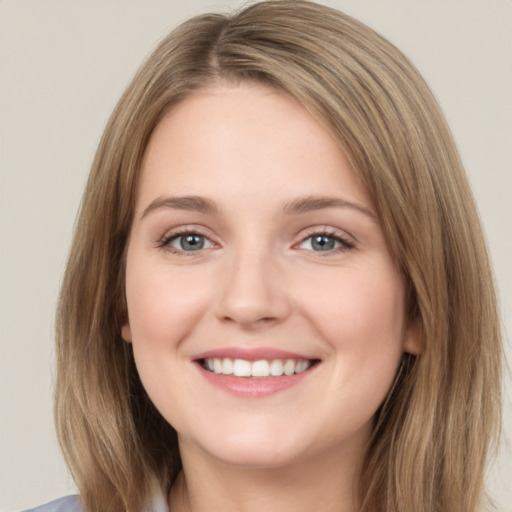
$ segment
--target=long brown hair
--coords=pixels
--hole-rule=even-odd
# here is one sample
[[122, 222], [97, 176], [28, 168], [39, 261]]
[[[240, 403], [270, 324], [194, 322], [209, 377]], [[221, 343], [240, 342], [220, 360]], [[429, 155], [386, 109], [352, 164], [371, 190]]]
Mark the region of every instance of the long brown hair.
[[361, 477], [360, 510], [423, 512], [477, 512], [484, 504], [484, 472], [492, 440], [497, 438], [500, 422], [501, 341], [495, 294], [485, 243], [474, 202], [451, 135], [439, 107], [421, 76], [400, 51], [365, 25], [331, 8], [299, 0], [273, 0], [255, 4], [231, 16], [213, 14], [196, 17], [177, 28], [155, 50], [123, 94], [104, 131], [87, 184], [61, 292], [57, 321], [58, 372], [56, 394], [56, 417], [60, 442], [87, 512], [139, 511], [155, 485], [167, 492], [181, 466], [175, 431], [154, 408], [139, 381], [130, 346], [121, 340], [121, 327], [126, 319], [124, 292], [124, 256], [133, 215], [141, 161], [149, 137], [164, 114], [194, 90], [219, 81], [256, 81], [278, 89], [299, 101], [338, 141], [373, 201], [392, 253], [403, 271], [409, 292], [409, 316], [421, 332], [425, 348], [420, 356], [405, 356], [395, 385], [379, 411]]

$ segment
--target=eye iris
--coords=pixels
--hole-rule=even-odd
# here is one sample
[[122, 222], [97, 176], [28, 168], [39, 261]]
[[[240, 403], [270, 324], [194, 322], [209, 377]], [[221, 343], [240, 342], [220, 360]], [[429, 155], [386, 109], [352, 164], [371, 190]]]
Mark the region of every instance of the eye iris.
[[205, 243], [204, 237], [198, 235], [192, 234], [188, 234], [190, 235], [185, 235], [180, 238], [180, 245], [183, 250], [198, 250], [203, 248]]
[[317, 235], [312, 237], [312, 242], [311, 242], [313, 250], [321, 251], [325, 251], [334, 249], [335, 245], [335, 239], [332, 237], [324, 235]]

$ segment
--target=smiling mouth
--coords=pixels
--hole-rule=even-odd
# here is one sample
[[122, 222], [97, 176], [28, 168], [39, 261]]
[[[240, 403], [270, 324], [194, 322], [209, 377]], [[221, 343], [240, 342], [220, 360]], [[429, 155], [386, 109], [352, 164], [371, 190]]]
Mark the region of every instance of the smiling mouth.
[[198, 361], [202, 368], [206, 371], [220, 375], [226, 375], [235, 377], [256, 378], [275, 378], [303, 373], [319, 362], [319, 360], [291, 359], [274, 359], [268, 360], [264, 359], [251, 361], [243, 359], [219, 358], [206, 358]]

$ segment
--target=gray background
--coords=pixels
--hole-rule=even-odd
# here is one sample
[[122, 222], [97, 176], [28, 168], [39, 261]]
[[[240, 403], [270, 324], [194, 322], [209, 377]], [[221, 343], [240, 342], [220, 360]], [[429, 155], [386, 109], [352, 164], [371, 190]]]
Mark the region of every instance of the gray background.
[[[241, 4], [237, 1], [71, 0], [0, 0], [0, 455], [0, 512], [16, 511], [75, 490], [58, 450], [52, 419], [53, 345], [53, 320], [56, 298], [83, 185], [105, 122], [121, 92], [144, 57], [173, 26], [192, 15], [213, 10], [228, 10]], [[389, 38], [411, 58], [430, 83], [445, 112], [467, 168], [486, 229], [499, 287], [505, 330], [512, 333], [512, 99], [512, 2], [508, 0], [333, 0], [324, 2], [359, 18]], [[511, 381], [507, 373], [504, 430], [498, 460], [489, 472], [489, 485], [501, 511], [512, 512]], [[507, 350], [511, 361], [510, 337], [506, 337]]]

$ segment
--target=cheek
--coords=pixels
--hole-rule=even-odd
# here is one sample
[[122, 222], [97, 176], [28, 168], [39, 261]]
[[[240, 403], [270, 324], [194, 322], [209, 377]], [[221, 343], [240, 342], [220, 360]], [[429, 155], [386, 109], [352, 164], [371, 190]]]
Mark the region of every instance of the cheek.
[[147, 344], [173, 344], [185, 336], [203, 314], [208, 303], [206, 294], [202, 293], [206, 288], [204, 278], [196, 273], [192, 273], [185, 271], [171, 271], [166, 265], [159, 264], [152, 266], [145, 265], [135, 257], [128, 261], [126, 287], [129, 322], [134, 344], [142, 343]]
[[393, 267], [375, 268], [349, 268], [340, 269], [337, 273], [326, 277], [323, 281], [317, 281], [317, 286], [322, 285], [323, 294], [303, 294], [307, 303], [302, 309], [309, 311], [310, 318], [329, 345], [331, 350], [338, 353], [345, 368], [344, 374], [349, 376], [351, 367], [355, 371], [364, 371], [365, 366], [370, 371], [377, 371], [381, 368], [384, 372], [393, 374], [403, 349], [405, 318], [405, 294], [402, 280]]
[[152, 264], [148, 259], [137, 258], [136, 254], [131, 254], [127, 264], [126, 291], [129, 321], [134, 357], [139, 375], [145, 389], [154, 404], [164, 417], [175, 427], [180, 427], [182, 418], [176, 412], [178, 404], [193, 411], [194, 407], [198, 407], [191, 398], [183, 405], [181, 398], [183, 388], [190, 387], [186, 380], [187, 376], [179, 371], [186, 356], [183, 354], [182, 343], [196, 326], [200, 318], [204, 315], [208, 300], [200, 285], [205, 279], [184, 270], [172, 270], [166, 265], [160, 262]]
[[340, 414], [347, 410], [351, 410], [354, 420], [354, 428], [365, 420], [369, 421], [384, 400], [394, 380], [403, 350], [405, 331], [405, 294], [402, 280], [393, 269], [385, 272], [373, 272], [367, 269], [360, 273], [354, 270], [338, 280], [337, 285], [333, 282], [325, 299], [316, 309], [323, 336], [328, 343], [333, 354], [333, 374], [337, 376], [332, 382], [332, 394], [340, 398]]

